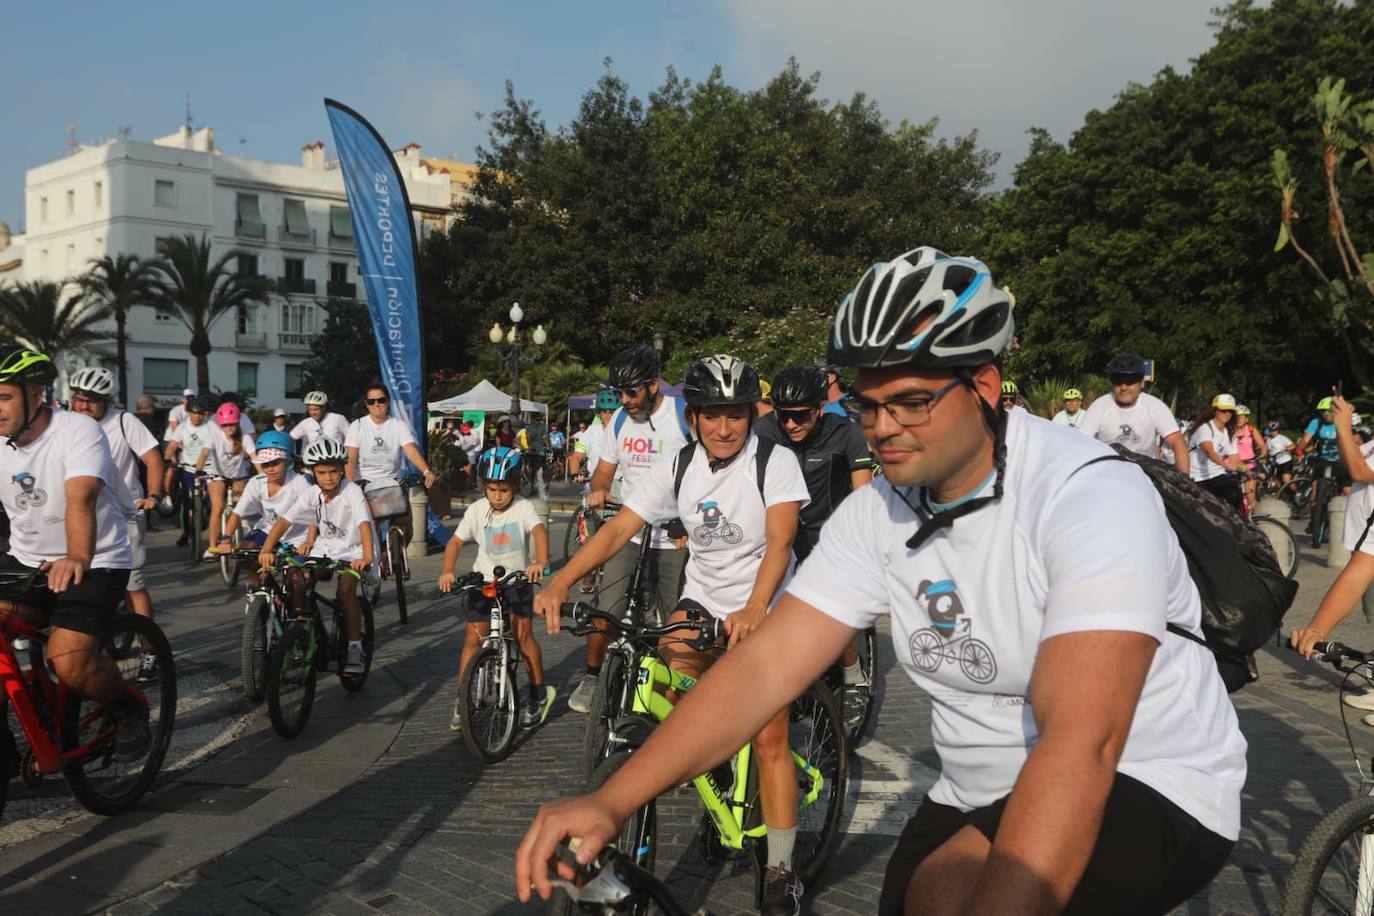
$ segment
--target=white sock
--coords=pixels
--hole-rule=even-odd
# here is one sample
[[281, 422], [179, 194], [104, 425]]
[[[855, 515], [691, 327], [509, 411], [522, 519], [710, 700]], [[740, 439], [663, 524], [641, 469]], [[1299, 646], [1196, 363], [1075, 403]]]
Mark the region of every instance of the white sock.
[[768, 848], [767, 867], [780, 867], [787, 871], [792, 871], [792, 860], [797, 832], [797, 827], [783, 829], [769, 827], [767, 833], [767, 842]]
[[844, 675], [844, 684], [852, 686], [867, 685], [867, 680], [857, 658], [853, 665], [843, 667]]

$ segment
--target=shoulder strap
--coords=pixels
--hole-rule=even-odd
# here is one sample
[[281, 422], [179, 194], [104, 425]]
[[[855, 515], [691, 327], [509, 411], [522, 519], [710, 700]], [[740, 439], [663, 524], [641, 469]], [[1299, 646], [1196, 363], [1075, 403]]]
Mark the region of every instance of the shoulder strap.
[[1370, 533], [1371, 527], [1374, 526], [1374, 512], [1372, 512], [1366, 522], [1363, 530], [1359, 538], [1352, 549], [1352, 553], [1359, 552], [1361, 547]]
[[134, 448], [132, 444], [125, 425], [125, 420], [128, 415], [128, 411], [121, 411], [119, 415], [119, 424], [121, 432], [125, 440], [126, 445], [134, 455], [136, 459], [140, 458], [139, 454]]
[[772, 440], [759, 438], [755, 457], [757, 484], [760, 495], [764, 502], [765, 511], [767, 507], [765, 489], [766, 469], [775, 445]]
[[674, 480], [673, 491], [675, 502], [680, 494], [680, 490], [696, 446], [695, 442], [690, 441], [681, 448], [674, 460]]
[[622, 428], [628, 417], [628, 415], [623, 408], [619, 408], [613, 418], [612, 424], [613, 428], [613, 434], [618, 436]]

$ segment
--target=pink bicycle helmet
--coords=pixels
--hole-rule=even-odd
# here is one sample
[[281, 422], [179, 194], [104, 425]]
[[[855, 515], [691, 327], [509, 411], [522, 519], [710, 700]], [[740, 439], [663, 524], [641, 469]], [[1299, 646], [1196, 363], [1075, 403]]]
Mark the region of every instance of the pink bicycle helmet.
[[228, 402], [219, 406], [215, 415], [216, 423], [221, 426], [238, 424], [241, 416], [239, 408], [233, 402]]

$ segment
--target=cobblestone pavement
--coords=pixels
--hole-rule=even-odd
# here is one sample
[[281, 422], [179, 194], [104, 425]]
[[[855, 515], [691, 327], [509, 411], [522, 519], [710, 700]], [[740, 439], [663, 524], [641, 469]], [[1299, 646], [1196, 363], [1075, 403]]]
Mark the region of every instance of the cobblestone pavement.
[[[252, 726], [208, 763], [180, 770], [137, 812], [108, 821], [87, 817], [64, 820], [63, 834], [35, 857], [0, 833], [0, 909], [41, 901], [64, 911], [200, 913], [508, 913], [541, 911], [514, 901], [510, 863], [515, 846], [540, 802], [578, 789], [577, 765], [585, 719], [567, 710], [565, 699], [580, 668], [581, 646], [569, 636], [541, 637], [546, 665], [560, 694], [549, 722], [499, 765], [481, 766], [449, 730], [460, 621], [433, 586], [438, 557], [416, 563], [409, 626], [398, 626], [387, 603], [378, 610], [380, 650], [372, 679], [360, 697], [346, 698], [334, 680], [321, 680], [321, 709], [300, 738], [285, 743], [263, 725], [265, 711], [236, 706], [225, 715], [227, 724], [245, 715]], [[1272, 912], [1295, 845], [1321, 814], [1353, 795], [1355, 782], [1332, 674], [1287, 653], [1264, 652], [1261, 680], [1235, 696], [1250, 749], [1243, 833], [1230, 864], [1209, 888], [1178, 912], [1214, 914]], [[846, 831], [825, 877], [807, 893], [809, 913], [873, 913], [885, 864], [904, 819], [929, 784], [938, 762], [928, 745], [929, 705], [899, 672], [887, 670], [871, 739], [852, 760], [851, 802]], [[676, 792], [661, 803], [659, 868], [685, 902], [722, 914], [751, 910], [754, 876], [745, 861], [710, 869], [693, 846], [700, 804], [686, 792]], [[236, 690], [238, 596], [218, 593], [203, 597], [202, 622], [173, 637], [199, 671], [219, 670], [224, 693]], [[1290, 619], [1303, 623], [1335, 574], [1308, 557], [1300, 573], [1303, 587]], [[1352, 619], [1340, 634], [1350, 644], [1374, 646], [1374, 625]], [[68, 871], [84, 893], [61, 894]], [[354, 750], [365, 759], [351, 770], [346, 763]], [[882, 668], [891, 666], [892, 652], [880, 649]], [[555, 519], [554, 544], [561, 543], [562, 531]], [[292, 769], [293, 755], [309, 765]]]

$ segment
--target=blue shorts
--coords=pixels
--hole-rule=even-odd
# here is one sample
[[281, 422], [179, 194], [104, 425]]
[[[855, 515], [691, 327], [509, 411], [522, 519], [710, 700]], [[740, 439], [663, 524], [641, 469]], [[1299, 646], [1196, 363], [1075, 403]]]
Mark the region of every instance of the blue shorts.
[[255, 546], [261, 548], [264, 544], [266, 540], [268, 532], [260, 529], [255, 529], [242, 538], [240, 542], [247, 543], [251, 543]]
[[[533, 588], [528, 585], [523, 586], [503, 586], [503, 601], [506, 612], [511, 615], [532, 619], [533, 615]], [[470, 588], [465, 590], [465, 612], [468, 623], [489, 623], [493, 599], [487, 598], [479, 588]]]

